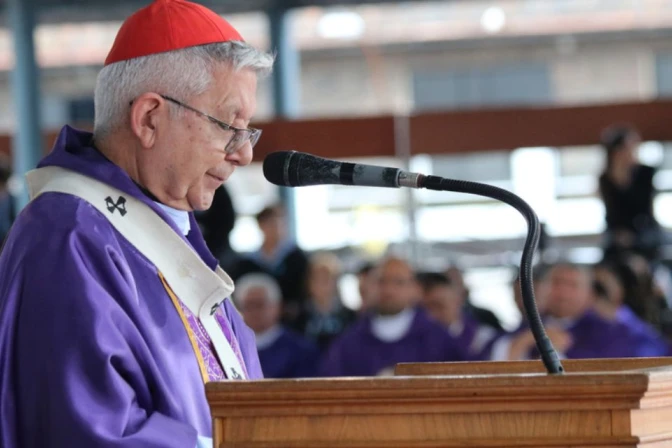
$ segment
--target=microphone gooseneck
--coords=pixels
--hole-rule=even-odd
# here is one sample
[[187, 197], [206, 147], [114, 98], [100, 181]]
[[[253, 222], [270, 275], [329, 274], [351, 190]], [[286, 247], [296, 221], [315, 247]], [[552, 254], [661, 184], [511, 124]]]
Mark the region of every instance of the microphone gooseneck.
[[421, 176], [419, 182], [419, 188], [441, 191], [446, 191], [471, 194], [487, 197], [506, 203], [520, 212], [527, 222], [528, 230], [522, 253], [520, 268], [520, 282], [524, 308], [533, 335], [542, 360], [548, 372], [552, 374], [564, 374], [564, 369], [557, 353], [546, 333], [535, 301], [533, 283], [533, 258], [540, 239], [540, 226], [538, 218], [535, 212], [523, 199], [511, 192], [497, 187], [474, 182], [441, 178], [437, 176]]
[[395, 188], [403, 187], [416, 188], [472, 194], [491, 198], [506, 203], [520, 212], [527, 222], [528, 231], [522, 254], [520, 268], [520, 279], [524, 308], [528, 321], [543, 363], [550, 374], [563, 374], [564, 370], [557, 353], [546, 333], [535, 301], [533, 285], [533, 257], [540, 240], [540, 225], [536, 213], [523, 199], [511, 192], [500, 188], [475, 182], [447, 179], [439, 177], [406, 172], [398, 169], [333, 161], [308, 154], [291, 151], [270, 153], [264, 161], [263, 168], [264, 175], [269, 182], [277, 185], [290, 187], [327, 184], [371, 186]]

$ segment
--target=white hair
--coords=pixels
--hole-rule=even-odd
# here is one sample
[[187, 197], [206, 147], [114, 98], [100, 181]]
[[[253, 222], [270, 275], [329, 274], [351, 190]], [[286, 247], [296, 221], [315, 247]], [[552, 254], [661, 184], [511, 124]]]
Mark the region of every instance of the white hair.
[[95, 110], [94, 135], [99, 139], [124, 124], [131, 101], [138, 96], [148, 91], [172, 96], [184, 101], [203, 93], [209, 88], [213, 80], [214, 69], [221, 64], [231, 64], [235, 70], [251, 69], [261, 77], [268, 75], [272, 68], [274, 57], [239, 40], [193, 47], [136, 58], [111, 64], [101, 70], [97, 79], [94, 98]]
[[266, 295], [267, 300], [273, 303], [279, 303], [282, 299], [282, 292], [276, 280], [269, 275], [261, 273], [253, 273], [242, 276], [236, 283], [236, 287], [234, 297], [237, 304], [242, 304], [246, 298], [247, 295], [252, 289], [259, 288], [263, 289]]

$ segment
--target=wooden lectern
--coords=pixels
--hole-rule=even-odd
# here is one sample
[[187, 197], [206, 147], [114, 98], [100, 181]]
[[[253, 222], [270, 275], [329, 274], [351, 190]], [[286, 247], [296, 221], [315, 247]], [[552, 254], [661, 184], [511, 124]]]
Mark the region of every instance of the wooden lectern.
[[653, 448], [672, 447], [672, 358], [645, 358], [641, 359], [568, 360], [562, 362], [568, 374], [557, 376], [547, 375], [541, 361], [414, 364], [397, 365], [396, 377], [294, 380], [270, 380], [247, 382], [218, 382], [206, 386], [213, 417], [215, 448], [363, 448], [540, 447], [642, 447]]

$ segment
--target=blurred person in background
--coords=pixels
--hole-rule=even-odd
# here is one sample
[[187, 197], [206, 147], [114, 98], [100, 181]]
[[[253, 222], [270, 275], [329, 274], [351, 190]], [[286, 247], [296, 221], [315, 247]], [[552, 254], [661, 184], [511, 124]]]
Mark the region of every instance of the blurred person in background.
[[321, 372], [324, 376], [371, 376], [392, 374], [396, 364], [403, 362], [427, 362], [462, 361], [470, 359], [469, 355], [441, 324], [430, 318], [422, 307], [415, 305], [420, 301], [421, 291], [412, 268], [407, 262], [399, 258], [391, 257], [384, 260], [379, 266], [379, 294], [375, 312], [361, 317], [332, 344], [323, 361]]
[[669, 275], [669, 271], [666, 267], [659, 263], [650, 263], [646, 258], [639, 254], [635, 253], [630, 253], [614, 259], [614, 264], [628, 269], [634, 275], [634, 279], [630, 279], [629, 287], [635, 290], [630, 294], [626, 295], [626, 304], [643, 320], [649, 323], [660, 330], [661, 326], [661, 314], [668, 309], [668, 305], [667, 300], [663, 291], [659, 284], [661, 277], [657, 274]]
[[212, 253], [219, 261], [220, 265], [225, 271], [230, 272], [235, 269], [236, 265], [241, 260], [239, 254], [233, 250], [230, 244], [230, 235], [235, 226], [236, 220], [236, 214], [233, 202], [226, 186], [223, 185], [215, 191], [212, 204], [209, 209], [196, 214], [196, 219], [203, 234], [204, 239], [209, 249]]
[[306, 285], [308, 299], [299, 315], [295, 325], [296, 329], [310, 340], [315, 342], [322, 350], [326, 350], [334, 339], [344, 331], [356, 318], [356, 313], [343, 305], [339, 291], [338, 284], [341, 274], [341, 263], [336, 255], [326, 252], [312, 254], [309, 260]]
[[287, 235], [287, 218], [285, 210], [281, 205], [274, 205], [265, 208], [257, 214], [256, 219], [263, 236], [262, 245], [258, 250], [243, 257], [232, 271], [232, 276], [235, 280], [246, 274], [256, 272], [264, 272], [274, 277], [280, 286], [283, 296], [283, 321], [290, 325], [294, 325], [302, 309], [306, 299], [305, 287], [308, 262], [308, 257]]
[[378, 272], [374, 263], [366, 262], [357, 272], [358, 288], [361, 300], [361, 304], [358, 311], [360, 315], [367, 313], [374, 309], [378, 298]]
[[[518, 327], [514, 330], [510, 332], [499, 332], [490, 348], [489, 356], [491, 360], [515, 360], [524, 358], [515, 358], [518, 356], [525, 357], [518, 353], [526, 348], [513, 347], [513, 353], [508, 352], [511, 348], [511, 340], [519, 336], [521, 340], [516, 342], [521, 345], [527, 345], [528, 349], [533, 346], [534, 342], [531, 335], [528, 331], [529, 327], [527, 315], [524, 306], [519, 269], [516, 269], [511, 285], [511, 290], [514, 303], [520, 314], [521, 318]], [[540, 316], [545, 316], [548, 297], [548, 283], [545, 278], [549, 267], [545, 265], [536, 265], [533, 270], [533, 286], [535, 303]], [[555, 332], [552, 328], [549, 332], [549, 337], [558, 339], [553, 343], [563, 345], [568, 337], [564, 332]]]
[[603, 263], [594, 267], [594, 281], [593, 285], [594, 303], [594, 309], [606, 321], [622, 323], [629, 333], [629, 345], [638, 357], [644, 357], [667, 356], [670, 351], [668, 344], [658, 332], [649, 324], [637, 316], [626, 303], [633, 300], [626, 298], [637, 291], [632, 282], [636, 280], [635, 274], [624, 264], [618, 265]]
[[[590, 271], [583, 267], [567, 263], [551, 266], [544, 279], [547, 284], [545, 310], [542, 317], [546, 331], [556, 350], [563, 356], [569, 358], [586, 358], [629, 357], [636, 356], [636, 352], [628, 346], [628, 333], [623, 325], [605, 320], [594, 311], [593, 279]], [[526, 321], [517, 332], [499, 339], [493, 347], [493, 359], [501, 359], [518, 360], [538, 357], [536, 344]]]
[[9, 182], [12, 174], [11, 167], [11, 159], [5, 154], [0, 155], [0, 244], [5, 240], [14, 221], [16, 216], [15, 200], [9, 189]]
[[[533, 268], [533, 286], [535, 302], [538, 310], [541, 315], [545, 313], [547, 304], [548, 286], [545, 277], [549, 267], [545, 265], [538, 265]], [[526, 326], [527, 315], [524, 306], [521, 286], [520, 283], [520, 273], [517, 271], [511, 284], [515, 304], [521, 315], [521, 326]]]
[[449, 280], [444, 274], [427, 272], [418, 274], [418, 280], [422, 289], [422, 305], [431, 317], [442, 324], [457, 341], [460, 346], [476, 359], [485, 358], [484, 353], [488, 350], [498, 334], [496, 330], [489, 326], [481, 324], [472, 316], [465, 312], [464, 297], [461, 290], [452, 285]]
[[255, 115], [258, 78], [270, 73], [274, 57], [250, 46], [226, 20], [204, 6], [183, 0], [155, 0], [124, 21], [96, 81], [94, 133], [63, 126], [51, 151], [28, 177], [31, 201], [17, 218], [0, 255], [0, 446], [5, 448], [94, 447], [148, 447], [177, 448], [212, 447], [212, 418], [204, 388], [206, 382], [263, 378], [253, 335], [229, 299], [234, 285], [207, 248], [192, 211], [210, 208], [216, 190], [240, 167], [249, 164], [261, 131], [247, 127]]
[[461, 294], [464, 298], [465, 313], [472, 316], [480, 323], [491, 327], [497, 331], [500, 332], [504, 331], [500, 321], [492, 311], [475, 306], [471, 301], [469, 289], [467, 288], [462, 270], [455, 266], [450, 266], [445, 273], [446, 276], [454, 287], [461, 291]]
[[653, 204], [656, 193], [653, 180], [656, 170], [652, 167], [641, 164], [637, 159], [637, 151], [642, 139], [635, 128], [624, 125], [614, 125], [604, 130], [601, 137], [601, 143], [606, 153], [606, 162], [604, 170], [599, 178], [599, 192], [605, 208], [606, 232], [606, 242], [605, 253], [607, 257], [625, 250], [635, 250], [651, 261], [657, 257], [663, 234], [660, 226], [654, 216]]
[[235, 295], [236, 301], [246, 323], [255, 332], [256, 343], [263, 372], [266, 378], [294, 378], [311, 377], [315, 375], [319, 358], [318, 347], [297, 333], [283, 326], [280, 321], [282, 301], [281, 289], [273, 277], [262, 273], [253, 273], [238, 279]]

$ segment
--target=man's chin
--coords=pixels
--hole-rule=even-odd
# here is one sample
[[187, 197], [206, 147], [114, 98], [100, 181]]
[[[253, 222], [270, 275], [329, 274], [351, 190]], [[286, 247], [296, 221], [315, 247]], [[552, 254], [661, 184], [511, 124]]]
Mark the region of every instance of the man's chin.
[[210, 209], [212, 205], [212, 201], [208, 202], [201, 202], [198, 204], [192, 207], [192, 211], [196, 212], [200, 212], [209, 210]]
[[214, 192], [208, 192], [203, 193], [198, 199], [194, 201], [190, 201], [190, 205], [193, 211], [206, 211], [210, 209], [212, 205], [214, 196]]

